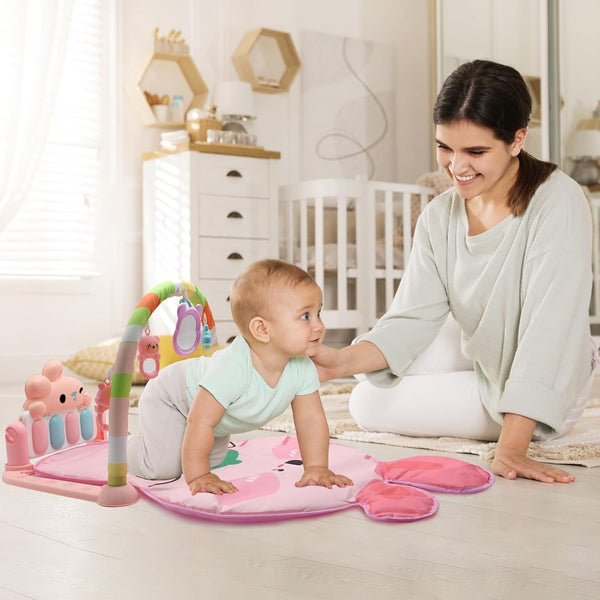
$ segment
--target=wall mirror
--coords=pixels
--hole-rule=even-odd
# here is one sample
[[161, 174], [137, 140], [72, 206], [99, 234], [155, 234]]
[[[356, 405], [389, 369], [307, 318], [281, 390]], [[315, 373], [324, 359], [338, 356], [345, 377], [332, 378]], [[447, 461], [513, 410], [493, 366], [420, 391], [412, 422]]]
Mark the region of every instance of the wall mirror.
[[488, 58], [513, 65], [524, 75], [539, 96], [539, 107], [530, 131], [528, 150], [542, 158], [557, 162], [562, 169], [572, 175], [574, 166], [573, 139], [577, 131], [591, 129], [600, 132], [600, 82], [594, 60], [600, 53], [600, 39], [597, 25], [600, 20], [600, 3], [596, 0], [462, 0], [431, 0], [435, 35], [435, 89], [439, 89], [444, 78], [460, 61], [476, 58]]
[[560, 147], [553, 147], [553, 142], [560, 133], [560, 124], [556, 115], [551, 114], [551, 99], [558, 66], [553, 61], [549, 51], [555, 14], [550, 6], [557, 3], [553, 0], [485, 0], [436, 0], [434, 8], [436, 48], [436, 91], [445, 79], [460, 63], [477, 58], [484, 58], [511, 65], [523, 74], [532, 94], [534, 109], [525, 148], [536, 157], [560, 161]]

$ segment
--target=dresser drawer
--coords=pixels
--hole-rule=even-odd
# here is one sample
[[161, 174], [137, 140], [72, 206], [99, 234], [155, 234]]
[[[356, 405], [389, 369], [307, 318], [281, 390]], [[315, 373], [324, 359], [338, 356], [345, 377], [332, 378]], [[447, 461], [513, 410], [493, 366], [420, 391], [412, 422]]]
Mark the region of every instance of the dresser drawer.
[[198, 287], [208, 300], [213, 316], [216, 321], [223, 320], [232, 320], [232, 317], [229, 302], [230, 289], [234, 279], [224, 280], [226, 279], [200, 279], [197, 284]]
[[198, 229], [199, 235], [203, 236], [226, 237], [268, 238], [270, 230], [269, 200], [265, 198], [248, 198], [224, 196], [207, 196], [203, 195], [199, 198]]
[[192, 160], [192, 176], [197, 183], [198, 188], [205, 194], [234, 196], [246, 196], [267, 198], [269, 194], [269, 165], [267, 160], [254, 158], [226, 155], [193, 153]]
[[234, 279], [248, 266], [257, 260], [270, 257], [270, 240], [211, 238], [204, 237], [199, 239], [199, 258], [196, 279]]

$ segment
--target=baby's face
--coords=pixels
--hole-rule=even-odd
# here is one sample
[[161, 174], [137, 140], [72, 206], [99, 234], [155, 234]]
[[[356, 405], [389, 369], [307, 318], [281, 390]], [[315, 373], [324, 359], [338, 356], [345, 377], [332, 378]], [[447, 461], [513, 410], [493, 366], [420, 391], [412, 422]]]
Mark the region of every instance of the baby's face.
[[290, 356], [298, 356], [309, 354], [311, 346], [319, 344], [323, 339], [325, 332], [325, 327], [321, 320], [320, 313], [322, 306], [322, 294], [318, 285], [314, 283], [302, 284], [292, 288], [286, 288], [276, 291], [273, 295], [271, 311], [269, 321], [271, 333], [271, 343]]

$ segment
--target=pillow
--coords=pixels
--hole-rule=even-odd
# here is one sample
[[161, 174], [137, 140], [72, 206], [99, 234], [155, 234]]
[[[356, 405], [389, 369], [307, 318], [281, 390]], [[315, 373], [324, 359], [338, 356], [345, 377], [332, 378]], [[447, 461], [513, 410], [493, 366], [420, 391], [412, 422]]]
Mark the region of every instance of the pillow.
[[[113, 338], [88, 347], [83, 348], [67, 359], [62, 362], [64, 366], [77, 375], [90, 379], [100, 381], [105, 379], [109, 370], [114, 364], [121, 338]], [[178, 355], [173, 348], [172, 335], [159, 335], [160, 368], [186, 358], [195, 357], [204, 355], [209, 356], [219, 348], [218, 343], [204, 351], [201, 345], [190, 355], [185, 357]], [[132, 384], [136, 385], [145, 384], [147, 380], [140, 374], [137, 357], [134, 364]]]

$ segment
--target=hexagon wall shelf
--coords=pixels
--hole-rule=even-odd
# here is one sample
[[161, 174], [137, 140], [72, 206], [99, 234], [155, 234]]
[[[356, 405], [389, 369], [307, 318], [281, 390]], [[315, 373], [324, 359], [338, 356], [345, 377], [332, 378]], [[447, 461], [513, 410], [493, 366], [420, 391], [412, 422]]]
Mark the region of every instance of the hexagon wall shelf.
[[206, 85], [190, 55], [186, 53], [155, 52], [142, 62], [125, 90], [137, 112], [140, 116], [144, 125], [153, 127], [168, 128], [178, 128], [184, 125], [184, 121], [173, 121], [159, 122], [145, 96], [141, 86], [145, 78], [160, 61], [172, 62], [177, 66], [192, 94], [192, 99], [184, 108], [184, 113], [193, 108], [202, 108], [208, 96], [209, 91]]
[[302, 65], [291, 37], [289, 33], [264, 28], [260, 28], [246, 33], [232, 57], [233, 62], [241, 80], [249, 82], [254, 91], [274, 94], [288, 91], [295, 77]]

